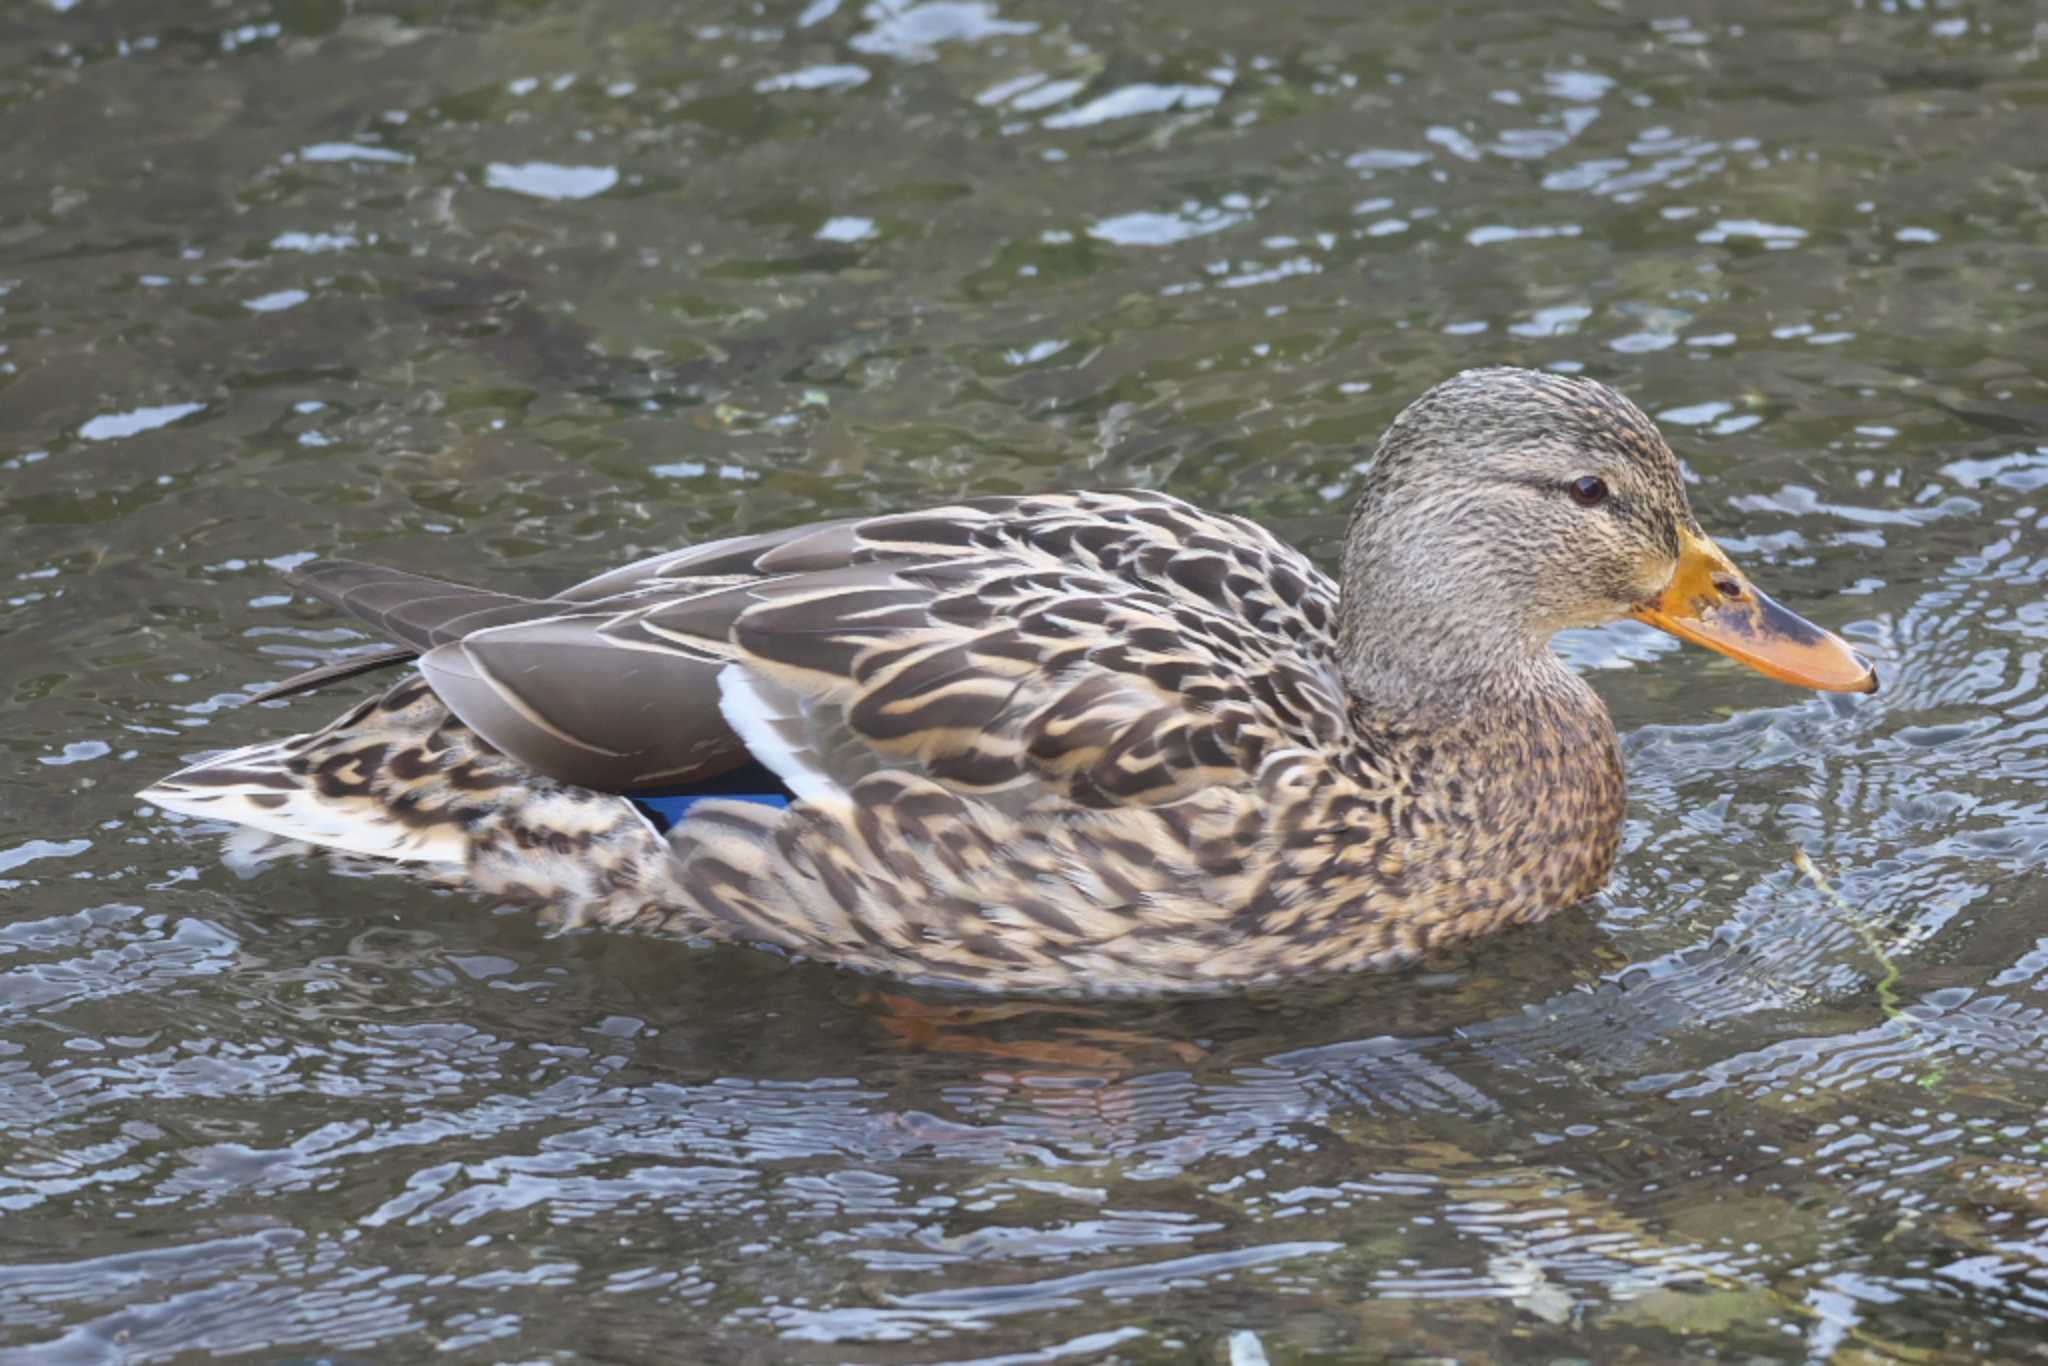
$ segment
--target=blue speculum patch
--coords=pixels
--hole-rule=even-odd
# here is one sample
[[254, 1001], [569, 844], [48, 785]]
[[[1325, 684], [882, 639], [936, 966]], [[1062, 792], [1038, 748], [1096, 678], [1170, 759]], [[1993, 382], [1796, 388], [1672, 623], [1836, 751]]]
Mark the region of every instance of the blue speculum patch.
[[781, 808], [790, 805], [793, 795], [769, 769], [751, 762], [741, 768], [669, 793], [633, 794], [630, 799], [664, 834], [684, 819], [697, 803], [709, 800], [745, 801]]
[[691, 808], [700, 802], [714, 800], [751, 802], [781, 808], [791, 804], [787, 795], [719, 792], [650, 797], [636, 796], [631, 799], [664, 834], [686, 817]]

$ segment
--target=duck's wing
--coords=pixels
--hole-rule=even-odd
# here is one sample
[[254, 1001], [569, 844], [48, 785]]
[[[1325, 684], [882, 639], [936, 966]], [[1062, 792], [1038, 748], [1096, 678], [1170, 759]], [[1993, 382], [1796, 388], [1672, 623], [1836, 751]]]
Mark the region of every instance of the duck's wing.
[[252, 703], [289, 697], [416, 658], [422, 652], [485, 627], [561, 614], [564, 604], [587, 604], [626, 595], [685, 592], [768, 576], [779, 571], [761, 567], [764, 557], [795, 541], [812, 547], [793, 558], [798, 565], [817, 562], [819, 546], [843, 542], [852, 550], [843, 529], [856, 525], [859, 519], [844, 519], [717, 541], [656, 555], [587, 580], [548, 598], [536, 598], [478, 589], [419, 574], [343, 559], [316, 559], [286, 575], [295, 586], [405, 643], [356, 654], [295, 674], [254, 694]]
[[474, 589], [409, 572], [340, 560], [314, 561], [294, 576], [298, 586], [401, 643], [324, 664], [260, 691], [254, 701], [287, 696], [414, 658], [437, 695], [462, 720], [497, 748], [565, 782], [609, 792], [656, 791], [718, 774], [744, 763], [748, 750], [720, 713], [718, 676], [730, 653], [715, 644], [669, 640], [647, 624], [653, 611], [704, 600], [699, 613], [729, 621], [749, 602], [734, 591], [789, 577], [751, 565], [774, 541], [750, 537], [758, 543], [739, 553], [706, 547], [714, 573], [696, 576], [677, 566], [697, 557], [688, 552], [662, 557], [648, 568], [607, 575], [614, 591], [579, 589], [588, 597], [534, 598]]
[[550, 612], [525, 621], [492, 626], [437, 646], [420, 656], [420, 669], [435, 692], [461, 720], [505, 753], [564, 782], [601, 791], [639, 794], [671, 790], [745, 762], [750, 748], [722, 711], [720, 675], [736, 658], [730, 628], [749, 608], [792, 592], [831, 591], [839, 596], [841, 612], [858, 612], [866, 601], [859, 588], [887, 581], [894, 567], [842, 565], [828, 570], [629, 592], [578, 605], [549, 601]]
[[689, 561], [663, 556], [584, 587], [596, 598], [580, 610], [482, 629], [426, 653], [420, 664], [435, 690], [463, 720], [512, 756], [569, 782], [608, 791], [651, 791], [754, 756], [801, 796], [822, 800], [881, 770], [918, 772], [953, 790], [1024, 805], [1051, 796], [1082, 807], [1168, 801], [1206, 784], [1243, 781], [1275, 749], [1335, 745], [1344, 726], [1343, 694], [1329, 659], [1330, 583], [1260, 529], [1148, 493], [995, 500], [834, 526]]
[[311, 691], [321, 686], [412, 659], [425, 650], [483, 627], [525, 620], [548, 611], [532, 599], [462, 586], [422, 575], [346, 560], [314, 560], [289, 575], [295, 586], [378, 629], [401, 644], [357, 654], [296, 674], [253, 695], [251, 701], [265, 701]]
[[954, 789], [1027, 803], [1051, 794], [1083, 806], [1165, 801], [1208, 783], [1242, 780], [1275, 748], [1333, 743], [1344, 722], [1326, 633], [1335, 590], [1297, 555], [1248, 522], [1210, 516], [1160, 494], [1130, 493], [995, 499], [731, 540], [651, 558], [544, 600], [492, 594], [364, 567], [314, 569], [308, 586], [421, 651], [420, 667], [436, 693], [463, 721], [504, 752], [567, 783], [609, 792], [654, 792], [726, 770], [752, 754], [803, 796], [824, 798], [881, 769], [915, 770]]
[[882, 546], [870, 544], [862, 532], [899, 519], [880, 517], [839, 519], [730, 538], [657, 554], [582, 582], [554, 596], [558, 601], [582, 603], [650, 593], [685, 591], [809, 570], [835, 568], [882, 552]]

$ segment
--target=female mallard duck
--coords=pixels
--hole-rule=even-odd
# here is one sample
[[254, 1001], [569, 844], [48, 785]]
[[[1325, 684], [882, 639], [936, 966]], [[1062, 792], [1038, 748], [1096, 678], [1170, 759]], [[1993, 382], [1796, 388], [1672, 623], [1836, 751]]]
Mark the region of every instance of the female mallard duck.
[[403, 644], [285, 681], [268, 698], [416, 656], [420, 671], [318, 732], [217, 756], [144, 791], [150, 803], [543, 898], [571, 923], [745, 942], [927, 982], [982, 989], [1108, 993], [1190, 991], [1396, 963], [1511, 922], [1533, 922], [1596, 891], [1614, 863], [1624, 806], [1624, 775], [1604, 705], [1549, 649], [1553, 632], [1632, 616], [1808, 688], [1872, 692], [1876, 676], [1848, 646], [1758, 593], [1696, 525], [1673, 453], [1642, 411], [1602, 384], [1513, 368], [1461, 373], [1406, 408], [1383, 438], [1349, 527], [1339, 586], [1256, 524], [1145, 491], [979, 498], [922, 512], [829, 522], [664, 553], [538, 600], [335, 560], [306, 566], [303, 586]]

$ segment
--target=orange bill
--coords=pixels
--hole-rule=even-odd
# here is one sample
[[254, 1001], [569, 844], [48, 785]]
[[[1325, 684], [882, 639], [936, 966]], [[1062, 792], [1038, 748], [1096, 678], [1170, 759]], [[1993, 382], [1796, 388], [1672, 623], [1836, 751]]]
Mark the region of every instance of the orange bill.
[[1657, 597], [1638, 604], [1629, 614], [1635, 619], [1734, 658], [1771, 678], [1818, 690], [1872, 693], [1879, 687], [1875, 671], [1844, 640], [1785, 609], [1754, 588], [1710, 538], [1683, 530], [1680, 562], [1669, 584]]

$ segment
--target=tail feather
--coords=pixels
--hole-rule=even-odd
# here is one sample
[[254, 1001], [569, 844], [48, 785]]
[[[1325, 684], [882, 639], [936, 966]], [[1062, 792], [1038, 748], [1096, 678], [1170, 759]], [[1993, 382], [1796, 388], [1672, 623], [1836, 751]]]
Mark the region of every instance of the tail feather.
[[310, 562], [291, 574], [292, 584], [421, 652], [479, 630], [561, 613], [560, 604], [451, 583], [424, 575], [346, 560], [324, 559]]
[[250, 702], [275, 700], [317, 690], [329, 684], [413, 660], [426, 651], [489, 627], [522, 623], [561, 613], [558, 603], [464, 586], [414, 573], [346, 560], [323, 559], [312, 561], [287, 575], [293, 585], [403, 643], [347, 656], [295, 674], [251, 695]]
[[209, 757], [144, 789], [138, 796], [156, 807], [190, 816], [223, 821], [341, 851], [401, 862], [462, 866], [468, 844], [459, 827], [448, 823], [410, 824], [390, 806], [366, 797], [353, 800], [329, 800], [306, 771], [294, 771], [294, 760], [305, 770], [304, 751], [315, 737], [304, 735], [281, 741], [256, 744]]
[[577, 788], [546, 776], [493, 749], [448, 710], [416, 674], [364, 702], [320, 731], [213, 755], [143, 790], [142, 799], [171, 812], [232, 823], [274, 836], [375, 859], [498, 894], [527, 893], [554, 903], [573, 921], [606, 906], [616, 918], [673, 901], [671, 847], [649, 815], [623, 796]]
[[357, 654], [308, 669], [262, 689], [248, 698], [249, 704], [280, 699], [316, 690], [330, 683], [341, 681], [415, 659], [419, 652], [407, 646], [394, 646]]

